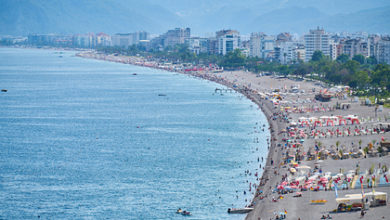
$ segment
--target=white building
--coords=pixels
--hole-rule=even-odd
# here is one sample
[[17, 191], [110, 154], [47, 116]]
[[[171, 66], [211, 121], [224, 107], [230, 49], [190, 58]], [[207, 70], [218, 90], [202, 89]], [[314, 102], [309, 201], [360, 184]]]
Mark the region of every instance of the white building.
[[111, 37], [112, 43], [113, 46], [117, 46], [126, 48], [132, 45], [137, 44], [141, 41], [143, 40], [147, 40], [148, 38], [148, 33], [143, 31], [139, 32], [122, 34], [119, 33], [114, 35]]
[[379, 63], [385, 63], [390, 64], [390, 37], [382, 37], [380, 41], [379, 39], [378, 46], [378, 56], [377, 58]]
[[279, 57], [275, 57], [280, 63], [285, 64], [289, 64], [294, 62], [298, 60], [299, 54], [298, 44], [295, 42], [289, 41], [287, 42], [283, 42], [279, 43], [278, 50], [279, 50], [277, 54], [278, 56]]
[[96, 46], [101, 46], [105, 47], [107, 46], [111, 46], [111, 36], [107, 34], [103, 33], [98, 33], [96, 36]]
[[261, 58], [261, 50], [262, 46], [261, 42], [264, 35], [263, 33], [252, 33], [250, 37], [250, 56], [253, 57], [257, 57]]
[[262, 33], [252, 33], [250, 39], [250, 56], [253, 57], [257, 57], [265, 59], [267, 59], [271, 58], [275, 45], [275, 41], [274, 36], [268, 36]]
[[262, 40], [261, 57], [264, 59], [272, 59], [273, 51], [274, 53], [275, 44], [275, 40], [274, 36], [264, 36], [264, 38]]
[[338, 43], [337, 43], [333, 40], [332, 39], [328, 42], [331, 42], [329, 43], [330, 47], [330, 56], [332, 60], [336, 60], [339, 54], [338, 55], [338, 51], [337, 49]]
[[304, 35], [305, 47], [305, 62], [306, 62], [310, 61], [315, 51], [320, 51], [326, 56], [330, 56], [330, 48], [329, 35], [325, 33], [326, 32], [322, 29], [317, 28], [316, 30], [310, 30], [309, 34]]
[[196, 54], [205, 53], [209, 52], [208, 51], [208, 40], [207, 38], [193, 37], [192, 37], [187, 40], [188, 41], [187, 44], [190, 51]]
[[221, 30], [216, 33], [217, 43], [217, 53], [220, 54], [225, 55], [230, 52], [231, 52], [240, 47], [240, 36], [238, 31], [232, 30]]

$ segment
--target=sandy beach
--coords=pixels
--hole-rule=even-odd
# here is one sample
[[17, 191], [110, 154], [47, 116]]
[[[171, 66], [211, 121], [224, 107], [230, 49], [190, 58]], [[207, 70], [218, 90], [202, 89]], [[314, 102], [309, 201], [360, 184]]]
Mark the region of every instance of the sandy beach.
[[[314, 99], [317, 92], [326, 90], [321, 83], [302, 79], [292, 79], [270, 76], [260, 76], [246, 71], [230, 71], [216, 72], [206, 70], [185, 72], [194, 76], [220, 83], [241, 93], [258, 105], [267, 117], [272, 137], [267, 163], [253, 199], [249, 206], [255, 209], [247, 215], [246, 219], [279, 219], [281, 212], [288, 219], [319, 219], [323, 216], [329, 215], [334, 219], [356, 219], [361, 218], [361, 211], [334, 213], [330, 211], [337, 209], [336, 194], [337, 189], [337, 198], [342, 198], [349, 194], [361, 194], [361, 184], [365, 194], [374, 191], [390, 193], [390, 185], [386, 175], [389, 175], [390, 157], [387, 153], [378, 153], [381, 140], [390, 140], [390, 133], [383, 128], [389, 123], [389, 109], [364, 104], [365, 100], [351, 96], [348, 90], [341, 88], [333, 92], [334, 96], [329, 102], [321, 102]], [[168, 66], [145, 60], [139, 57], [128, 57], [100, 54], [93, 52], [86, 52], [77, 55], [86, 58], [98, 59], [164, 69], [185, 73], [177, 66]], [[369, 219], [390, 219], [388, 205], [376, 207], [369, 207], [365, 204], [366, 212], [364, 218]]]

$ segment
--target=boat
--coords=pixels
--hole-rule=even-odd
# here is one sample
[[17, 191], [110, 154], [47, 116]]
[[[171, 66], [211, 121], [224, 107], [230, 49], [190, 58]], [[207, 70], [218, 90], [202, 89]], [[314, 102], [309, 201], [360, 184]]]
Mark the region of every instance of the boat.
[[183, 210], [181, 214], [185, 216], [190, 216], [191, 214], [191, 213], [185, 210], [184, 211]]
[[243, 214], [251, 212], [253, 209], [254, 211], [254, 208], [248, 207], [244, 208], [234, 208], [230, 209], [230, 207], [227, 212], [230, 214]]
[[180, 208], [175, 212], [178, 214], [180, 214], [184, 216], [190, 216], [191, 214], [189, 211], [183, 210]]
[[1, 89], [1, 92], [7, 92], [7, 89]]
[[164, 94], [160, 93], [160, 94], [157, 95], [159, 96], [166, 96], [166, 94]]

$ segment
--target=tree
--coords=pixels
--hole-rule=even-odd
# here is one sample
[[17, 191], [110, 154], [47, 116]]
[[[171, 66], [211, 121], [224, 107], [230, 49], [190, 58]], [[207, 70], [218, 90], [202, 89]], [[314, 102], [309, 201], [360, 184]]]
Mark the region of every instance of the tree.
[[298, 65], [296, 69], [295, 69], [293, 73], [298, 76], [301, 76], [303, 78], [305, 75], [313, 72], [311, 65], [307, 63], [302, 63]]
[[363, 55], [359, 54], [355, 55], [352, 59], [352, 60], [356, 61], [361, 64], [364, 64], [366, 60], [366, 59]]
[[339, 55], [336, 59], [337, 62], [342, 63], [342, 64], [347, 62], [349, 60], [349, 56], [345, 54], [340, 54], [342, 55]]
[[220, 65], [224, 67], [231, 68], [236, 68], [241, 67], [245, 65], [245, 57], [241, 52], [239, 49], [236, 49], [232, 52], [230, 52], [224, 56], [222, 61]]
[[357, 71], [356, 73], [352, 74], [351, 81], [349, 83], [350, 86], [354, 88], [358, 88], [362, 89], [366, 87], [370, 79], [368, 73], [365, 71]]
[[280, 73], [282, 73], [286, 78], [289, 73], [289, 66], [287, 65], [280, 65], [279, 68], [278, 67]]
[[353, 74], [359, 69], [360, 65], [357, 61], [351, 60], [347, 61], [347, 62], [343, 64], [343, 67], [347, 69], [351, 75], [352, 74]]
[[374, 56], [370, 56], [370, 57], [366, 59], [367, 64], [369, 64], [373, 65], [377, 64], [377, 60]]
[[322, 51], [317, 50], [313, 53], [312, 58], [311, 60], [315, 62], [318, 61], [319, 61], [325, 58], [322, 52]]

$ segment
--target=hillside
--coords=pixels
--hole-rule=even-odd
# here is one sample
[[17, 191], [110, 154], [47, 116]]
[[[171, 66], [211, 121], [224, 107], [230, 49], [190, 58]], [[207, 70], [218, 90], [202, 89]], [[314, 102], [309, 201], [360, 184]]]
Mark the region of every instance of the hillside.
[[191, 27], [194, 35], [203, 35], [207, 33], [213, 33], [219, 29], [228, 28], [237, 29], [243, 34], [259, 31], [274, 34], [286, 31], [300, 34], [305, 33], [311, 28], [322, 26], [328, 31], [365, 31], [377, 33], [390, 33], [390, 3], [386, 0], [330, 0], [325, 2], [318, 0], [229, 0], [199, 0], [195, 1], [187, 0], [114, 0], [0, 0], [0, 34], [25, 35], [29, 33], [72, 33], [105, 32], [110, 34], [117, 33], [132, 32], [142, 30], [158, 34], [175, 27]]

